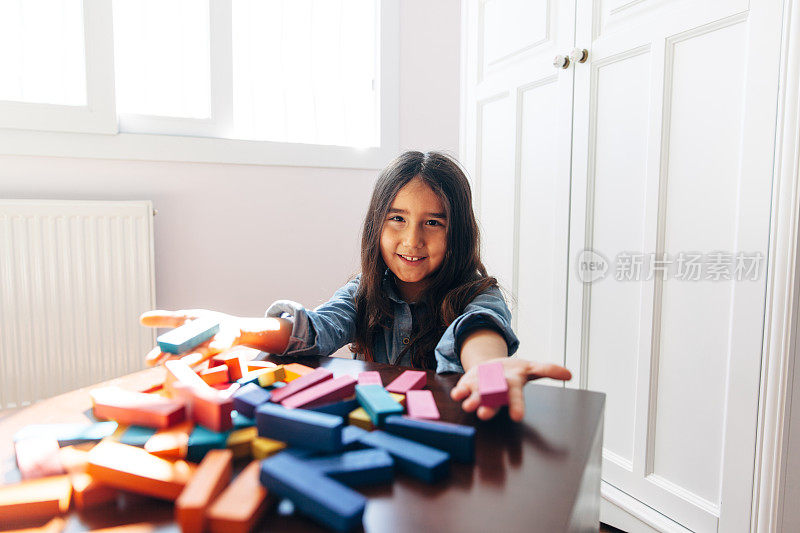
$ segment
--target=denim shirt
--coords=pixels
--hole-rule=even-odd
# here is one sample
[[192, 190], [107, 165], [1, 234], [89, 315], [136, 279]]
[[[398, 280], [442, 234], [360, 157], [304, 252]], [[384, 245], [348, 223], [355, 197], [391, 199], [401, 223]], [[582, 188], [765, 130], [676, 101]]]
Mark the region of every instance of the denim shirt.
[[[266, 316], [290, 318], [293, 322], [293, 329], [287, 348], [281, 355], [301, 356], [306, 355], [329, 355], [354, 340], [356, 315], [355, 298], [360, 280], [360, 275], [335, 292], [331, 299], [312, 311], [295, 302], [284, 300], [275, 301], [266, 312]], [[465, 308], [464, 312], [449, 325], [435, 348], [436, 373], [455, 372], [464, 373], [459, 354], [461, 343], [471, 331], [481, 328], [494, 329], [505, 338], [510, 356], [518, 349], [519, 341], [510, 325], [511, 314], [498, 288], [494, 287], [476, 296]], [[388, 276], [383, 279], [382, 287], [393, 304], [394, 319], [391, 329], [386, 329], [383, 336], [378, 336], [373, 347], [373, 357], [376, 362], [404, 366], [411, 366], [410, 352], [400, 355], [409, 343], [412, 331], [413, 306], [399, 298]]]

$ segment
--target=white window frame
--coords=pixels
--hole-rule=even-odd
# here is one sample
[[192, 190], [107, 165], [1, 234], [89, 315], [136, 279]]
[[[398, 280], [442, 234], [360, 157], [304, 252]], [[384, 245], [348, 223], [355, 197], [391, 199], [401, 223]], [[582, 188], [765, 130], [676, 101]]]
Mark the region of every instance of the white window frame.
[[[395, 156], [399, 148], [399, 0], [382, 0], [378, 1], [380, 55], [377, 65], [376, 87], [379, 105], [379, 144], [375, 147], [360, 148], [339, 146], [199, 137], [213, 125], [215, 132], [231, 123], [231, 76], [212, 76], [211, 97], [220, 113], [208, 120], [132, 115], [117, 116], [115, 106], [111, 1], [107, 0], [84, 0], [88, 105], [83, 107], [0, 102], [0, 154], [108, 159], [165, 161], [378, 169]], [[211, 38], [230, 42], [231, 0], [210, 0]], [[229, 47], [212, 46], [212, 67], [232, 69]], [[181, 135], [158, 133], [119, 133], [118, 123], [125, 129], [138, 129], [137, 125], [146, 125], [152, 130], [179, 131]]]

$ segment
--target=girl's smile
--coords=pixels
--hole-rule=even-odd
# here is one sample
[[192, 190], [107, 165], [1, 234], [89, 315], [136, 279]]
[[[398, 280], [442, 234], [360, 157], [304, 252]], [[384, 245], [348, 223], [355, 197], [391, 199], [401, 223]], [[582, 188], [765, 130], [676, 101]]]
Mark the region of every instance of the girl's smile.
[[383, 225], [380, 244], [382, 257], [387, 266], [396, 275], [398, 288], [404, 300], [414, 302], [426, 287], [428, 278], [438, 270], [443, 261], [446, 249], [447, 235], [447, 217], [444, 205], [438, 195], [420, 177], [415, 177], [400, 190], [392, 203]]

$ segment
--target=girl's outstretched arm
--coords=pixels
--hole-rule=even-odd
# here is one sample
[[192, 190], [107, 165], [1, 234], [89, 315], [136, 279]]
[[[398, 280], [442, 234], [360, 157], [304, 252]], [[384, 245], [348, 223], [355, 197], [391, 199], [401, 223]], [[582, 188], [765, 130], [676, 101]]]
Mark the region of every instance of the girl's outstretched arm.
[[[187, 354], [181, 354], [180, 357], [190, 356], [199, 361], [237, 345], [242, 345], [273, 353], [282, 353], [286, 348], [292, 332], [292, 321], [281, 318], [259, 318], [239, 317], [218, 312], [200, 309], [171, 311], [156, 310], [144, 313], [140, 318], [141, 325], [152, 327], [178, 327], [188, 321], [200, 318], [212, 318], [220, 321], [219, 331], [216, 335]], [[162, 352], [157, 346], [146, 355], [146, 363], [151, 366], [163, 362], [174, 355]]]
[[480, 399], [478, 388], [478, 365], [489, 362], [500, 362], [504, 367], [506, 379], [508, 383], [509, 415], [514, 421], [521, 421], [524, 415], [524, 398], [522, 389], [527, 381], [544, 377], [562, 380], [571, 380], [571, 372], [564, 367], [553, 364], [530, 361], [513, 356], [508, 357], [508, 346], [503, 336], [493, 329], [476, 329], [467, 336], [461, 345], [460, 357], [465, 373], [451, 392], [451, 398], [456, 401], [462, 401], [462, 408], [469, 413], [477, 410], [477, 416], [483, 420], [491, 419], [499, 409], [479, 405]]

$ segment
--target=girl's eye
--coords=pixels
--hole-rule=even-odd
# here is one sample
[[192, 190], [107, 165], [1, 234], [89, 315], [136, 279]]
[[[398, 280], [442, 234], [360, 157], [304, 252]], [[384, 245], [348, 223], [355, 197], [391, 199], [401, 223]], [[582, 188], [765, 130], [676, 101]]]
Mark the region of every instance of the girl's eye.
[[400, 216], [398, 215], [394, 215], [388, 218], [390, 219], [387, 220], [393, 221], [397, 221], [402, 222], [403, 220], [404, 219]]
[[429, 220], [425, 223], [428, 225], [433, 226], [442, 226], [442, 223], [437, 220]]

